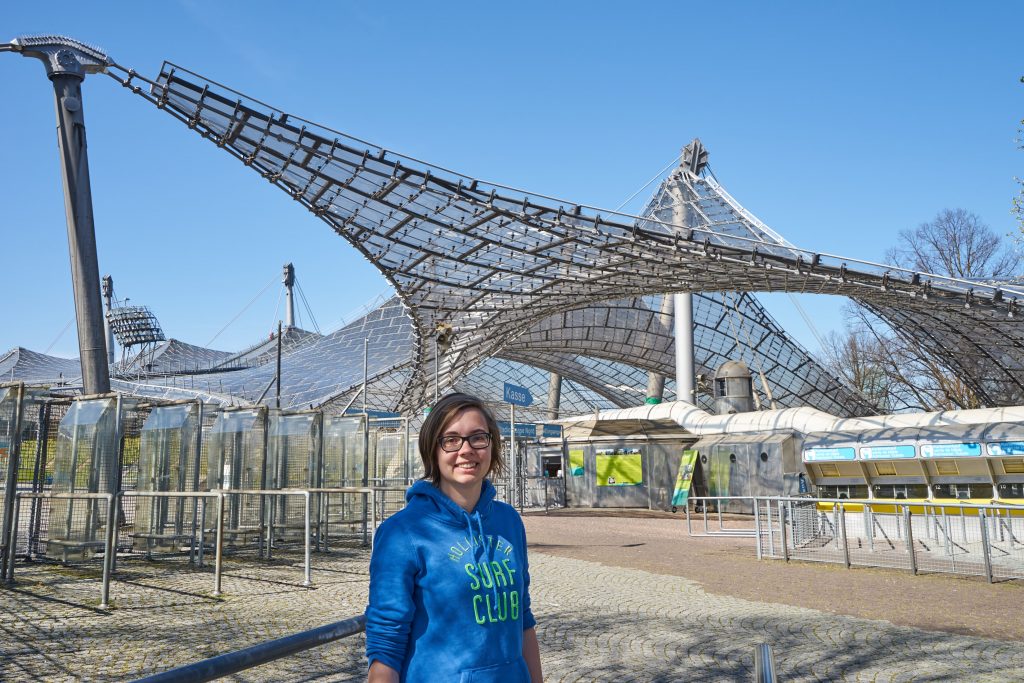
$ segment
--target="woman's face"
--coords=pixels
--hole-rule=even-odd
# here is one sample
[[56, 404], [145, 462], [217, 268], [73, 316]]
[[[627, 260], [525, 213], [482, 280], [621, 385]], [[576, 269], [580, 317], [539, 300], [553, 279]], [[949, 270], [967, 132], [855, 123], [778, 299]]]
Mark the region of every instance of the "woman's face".
[[434, 445], [440, 479], [440, 488], [447, 492], [449, 487], [459, 491], [467, 491], [478, 490], [490, 469], [492, 457], [491, 453], [492, 443], [483, 448], [473, 448], [466, 439], [472, 435], [489, 434], [487, 422], [481, 411], [475, 408], [465, 408], [454, 416], [441, 432], [441, 437], [452, 436], [464, 437], [461, 446], [454, 452], [443, 451], [439, 443]]

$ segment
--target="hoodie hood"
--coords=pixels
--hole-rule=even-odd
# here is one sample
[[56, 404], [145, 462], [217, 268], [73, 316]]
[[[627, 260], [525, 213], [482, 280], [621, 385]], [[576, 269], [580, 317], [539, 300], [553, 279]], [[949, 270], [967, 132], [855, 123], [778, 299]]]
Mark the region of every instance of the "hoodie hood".
[[463, 528], [467, 526], [467, 517], [474, 519], [478, 516], [486, 519], [490, 513], [496, 494], [496, 490], [490, 481], [485, 479], [482, 484], [480, 498], [472, 511], [468, 513], [431, 482], [426, 480], [420, 480], [414, 483], [406, 492], [406, 499], [408, 507], [413, 509], [418, 514], [431, 516], [447, 524]]

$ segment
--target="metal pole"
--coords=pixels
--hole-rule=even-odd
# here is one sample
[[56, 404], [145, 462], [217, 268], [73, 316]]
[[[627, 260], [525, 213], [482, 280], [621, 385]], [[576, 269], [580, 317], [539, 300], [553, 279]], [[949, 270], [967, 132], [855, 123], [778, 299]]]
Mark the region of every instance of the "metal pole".
[[[201, 511], [202, 519], [198, 527], [198, 540], [197, 563], [197, 567], [202, 567], [204, 560], [205, 530], [205, 520], [207, 508], [207, 497], [201, 497]], [[197, 532], [194, 528], [193, 533]]]
[[119, 492], [108, 494], [107, 521], [102, 579], [100, 609], [109, 609], [109, 590], [111, 574], [113, 570], [116, 540], [116, 521]]
[[754, 517], [756, 533], [756, 556], [758, 560], [763, 559], [763, 556], [761, 542], [761, 528], [759, 508], [757, 499], [754, 497], [753, 504]]
[[13, 550], [16, 548], [17, 528], [17, 518], [20, 512], [20, 508], [21, 496], [15, 493], [13, 512], [10, 529], [9, 540], [12, 550], [10, 554], [10, 561], [6, 564], [6, 583], [13, 583], [14, 579], [14, 554]]
[[694, 356], [693, 321], [693, 302], [691, 293], [673, 294], [675, 311], [674, 316], [675, 334], [676, 372], [677, 400], [685, 401], [696, 405], [695, 367]]
[[562, 381], [562, 375], [551, 371], [549, 378], [548, 401], [548, 419], [555, 420], [559, 418], [559, 411]]
[[989, 583], [993, 583], [993, 571], [991, 555], [991, 550], [986, 512], [984, 509], [978, 509], [978, 515], [980, 528], [986, 577]]
[[276, 390], [275, 407], [280, 410], [281, 384], [281, 373], [282, 351], [282, 324], [279, 320], [278, 329], [276, 355]]
[[[199, 492], [200, 462], [202, 451], [202, 438], [204, 415], [204, 406], [201, 400], [197, 400], [197, 424], [195, 442], [195, 454], [192, 484], [192, 492]], [[203, 527], [205, 523], [206, 499], [202, 498], [202, 519], [197, 519], [200, 502], [199, 498], [193, 498], [192, 523], [192, 534], [194, 543], [197, 536], [197, 521], [198, 523], [198, 538], [199, 542], [198, 555], [198, 565], [202, 567], [203, 541]]]
[[[693, 325], [693, 309], [692, 294], [688, 292], [672, 294], [673, 303], [676, 376], [676, 399], [696, 405]], [[676, 183], [671, 184], [669, 191], [673, 201], [672, 212], [672, 221], [677, 232], [683, 233], [690, 227], [691, 219], [690, 207], [682, 187], [684, 175], [682, 169], [677, 169], [675, 176]]]
[[43, 61], [54, 88], [58, 142], [65, 200], [70, 261], [84, 394], [109, 393], [110, 385], [91, 194], [81, 86], [86, 74], [103, 72], [110, 62], [104, 53], [67, 39], [47, 37], [37, 39], [20, 37], [12, 42], [11, 48], [24, 56], [37, 58]]
[[515, 405], [510, 403], [510, 450], [509, 448], [510, 457], [509, 470], [511, 487], [509, 504], [516, 506], [518, 487], [517, 483], [518, 475], [518, 471], [516, 454], [515, 431]]
[[215, 547], [215, 576], [213, 596], [221, 596], [222, 578], [223, 544], [224, 527], [225, 495], [223, 491], [219, 491], [217, 502], [217, 522], [215, 530], [216, 534]]
[[907, 550], [909, 555], [911, 571], [915, 576], [917, 573], [917, 564], [913, 536], [911, 510], [908, 504], [903, 507], [903, 518], [906, 531], [906, 536]]
[[780, 540], [782, 547], [784, 559], [788, 562], [790, 558], [787, 537], [786, 524], [785, 503], [780, 500], [778, 504], [779, 508]]
[[434, 404], [438, 403], [439, 395], [439, 351], [438, 353], [439, 346], [437, 336], [435, 333], [434, 340], [434, 352], [435, 356], [434, 361]]
[[839, 519], [840, 531], [843, 545], [844, 561], [847, 569], [851, 568], [850, 554], [847, 533], [845, 510], [844, 504], [840, 503], [837, 506]]
[[11, 442], [9, 446], [9, 455], [4, 494], [4, 504], [2, 516], [3, 523], [0, 528], [0, 575], [2, 575], [8, 563], [13, 561], [14, 551], [9, 527], [17, 524], [17, 519], [13, 517], [14, 511], [14, 500], [17, 489], [18, 472], [20, 456], [20, 437], [25, 387], [20, 382], [17, 386], [17, 396], [12, 423]]
[[755, 651], [755, 681], [758, 683], [776, 683], [777, 680], [773, 655], [770, 645], [762, 643], [758, 645]]
[[306, 587], [312, 586], [311, 575], [311, 495], [308, 490], [303, 492], [305, 504], [305, 543], [304, 552], [305, 568], [304, 581], [303, 585]]
[[[374, 489], [372, 492], [371, 517], [371, 524], [374, 531], [376, 530], [377, 524], [376, 505], [376, 501], [377, 491]], [[372, 547], [372, 535], [371, 537], [371, 549]], [[364, 537], [364, 544], [366, 542]]]
[[[363, 412], [368, 414], [367, 411], [367, 395], [368, 373], [368, 351], [369, 339], [367, 336], [364, 340], [363, 367], [362, 400], [363, 408]], [[436, 394], [435, 396], [435, 403], [436, 401]]]

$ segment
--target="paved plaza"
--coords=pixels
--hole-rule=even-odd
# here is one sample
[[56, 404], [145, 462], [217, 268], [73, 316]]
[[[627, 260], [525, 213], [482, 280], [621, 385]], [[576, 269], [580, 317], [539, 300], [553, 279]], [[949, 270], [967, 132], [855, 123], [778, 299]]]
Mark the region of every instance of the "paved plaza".
[[[754, 645], [767, 641], [775, 649], [780, 681], [1020, 681], [1024, 665], [1019, 622], [997, 631], [1003, 638], [982, 637], [914, 627], [782, 603], [778, 600], [815, 591], [808, 581], [841, 581], [845, 575], [876, 583], [875, 592], [890, 590], [886, 600], [895, 615], [901, 612], [904, 597], [892, 589], [895, 575], [926, 584], [931, 577], [913, 577], [882, 570], [837, 571], [833, 568], [742, 559], [727, 540], [716, 551], [713, 542], [679, 535], [679, 520], [541, 517], [528, 516], [534, 601], [546, 678], [550, 681], [727, 681], [752, 679]], [[111, 591], [114, 610], [98, 610], [99, 576], [94, 570], [18, 565], [15, 586], [0, 589], [0, 680], [126, 680], [361, 613], [367, 596], [367, 550], [355, 547], [314, 556], [314, 589], [302, 589], [301, 554], [280, 554], [269, 565], [233, 558], [226, 562], [222, 599], [211, 598], [212, 572], [190, 569], [180, 560], [122, 562]], [[238, 681], [343, 681], [363, 678], [361, 635], [231, 677]], [[1024, 591], [1015, 583], [992, 586], [976, 581], [941, 577], [952, 606], [1016, 599], [1017, 611]], [[667, 533], [678, 552], [722, 562], [716, 577], [689, 578], [637, 568], [644, 565], [661, 572], [665, 546], [645, 540]], [[771, 582], [787, 576], [804, 585], [775, 590]], [[735, 564], [736, 590], [722, 590]], [[623, 543], [608, 531], [631, 535], [632, 543]], [[767, 579], [759, 595], [759, 569]], [[971, 632], [969, 619], [958, 629]]]

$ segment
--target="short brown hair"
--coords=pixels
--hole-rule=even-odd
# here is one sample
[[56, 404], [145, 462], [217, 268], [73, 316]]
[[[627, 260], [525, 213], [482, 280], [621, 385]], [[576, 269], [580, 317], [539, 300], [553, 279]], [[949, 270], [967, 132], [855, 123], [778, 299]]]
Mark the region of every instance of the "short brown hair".
[[477, 409], [483, 414], [491, 439], [491, 461], [487, 476], [492, 473], [503, 474], [505, 465], [501, 453], [501, 436], [497, 422], [491, 413], [480, 399], [474, 396], [462, 393], [452, 393], [444, 396], [432, 407], [420, 430], [418, 442], [420, 456], [424, 466], [424, 478], [430, 480], [435, 486], [440, 484], [440, 472], [437, 466], [437, 456], [438, 442], [446, 426], [452, 422], [458, 414], [467, 409]]

